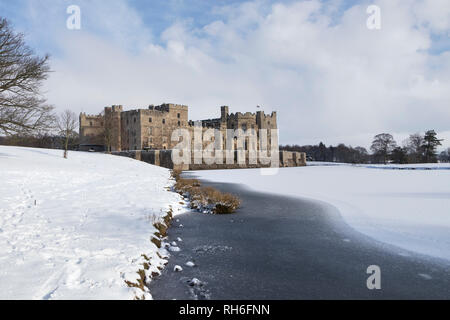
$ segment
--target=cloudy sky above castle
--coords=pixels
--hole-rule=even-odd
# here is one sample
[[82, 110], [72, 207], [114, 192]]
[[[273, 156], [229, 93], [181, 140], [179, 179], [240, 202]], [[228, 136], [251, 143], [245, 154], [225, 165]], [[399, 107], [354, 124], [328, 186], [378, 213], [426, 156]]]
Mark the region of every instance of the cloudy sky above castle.
[[[221, 105], [229, 105], [231, 111], [255, 111], [258, 104], [267, 112], [278, 110], [281, 143], [339, 143], [367, 146], [375, 133], [392, 132], [400, 143], [408, 134], [434, 128], [446, 139], [445, 146], [450, 146], [450, 0], [278, 1], [172, 0], [166, 1], [122, 0], [74, 0], [66, 1], [44, 0], [0, 0], [0, 15], [9, 18], [17, 29], [26, 34], [28, 43], [40, 53], [50, 53], [53, 72], [45, 87], [47, 99], [60, 110], [69, 108], [76, 112], [99, 113], [104, 106], [121, 103], [128, 109], [166, 102], [186, 104], [190, 107], [190, 118], [195, 120], [219, 116]], [[74, 31], [66, 29], [67, 7], [73, 3], [81, 8], [81, 30]], [[367, 7], [373, 3], [381, 8], [381, 30], [369, 30], [366, 25]]]

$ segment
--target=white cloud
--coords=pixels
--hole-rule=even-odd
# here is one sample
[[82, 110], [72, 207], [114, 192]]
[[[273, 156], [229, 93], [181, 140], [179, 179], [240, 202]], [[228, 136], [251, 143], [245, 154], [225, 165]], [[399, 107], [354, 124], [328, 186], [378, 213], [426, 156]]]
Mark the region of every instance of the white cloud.
[[414, 10], [419, 20], [419, 23], [424, 27], [430, 28], [433, 32], [442, 33], [448, 33], [450, 28], [450, 1], [446, 0], [426, 0], [422, 1], [415, 2]]
[[450, 52], [432, 55], [427, 52], [431, 45], [431, 33], [436, 32], [449, 32], [448, 1], [442, 1], [440, 9], [431, 1], [400, 1], [384, 0], [374, 1], [382, 10], [382, 28], [378, 32], [366, 29], [366, 5], [355, 5], [344, 12], [337, 21], [330, 18], [337, 10], [314, 1], [270, 5], [262, 0], [243, 4], [216, 8], [217, 20], [203, 27], [196, 26], [192, 20], [180, 19], [156, 38], [137, 12], [124, 1], [108, 2], [109, 6], [82, 2], [82, 9], [88, 20], [83, 25], [83, 30], [77, 33], [65, 30], [54, 31], [48, 36], [56, 36], [62, 54], [52, 60], [54, 72], [47, 85], [49, 101], [59, 108], [69, 107], [77, 111], [100, 112], [102, 107], [112, 104], [124, 104], [127, 108], [143, 107], [151, 103], [171, 102], [189, 104], [191, 119], [200, 119], [218, 115], [220, 105], [230, 105], [232, 111], [254, 110], [256, 105], [263, 105], [267, 111], [278, 110], [282, 143], [307, 143], [319, 137], [326, 143], [335, 142], [337, 136], [346, 138], [345, 143], [353, 144], [362, 143], [361, 137], [368, 137], [379, 132], [417, 132], [433, 128], [439, 131], [450, 131], [450, 89]]

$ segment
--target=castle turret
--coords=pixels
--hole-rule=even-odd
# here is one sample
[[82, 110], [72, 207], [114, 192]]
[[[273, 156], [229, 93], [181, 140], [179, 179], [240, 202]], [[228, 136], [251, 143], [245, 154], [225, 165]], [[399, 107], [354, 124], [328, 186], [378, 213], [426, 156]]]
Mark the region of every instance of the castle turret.
[[229, 107], [227, 106], [222, 106], [221, 109], [221, 121], [226, 121], [228, 117], [229, 113]]

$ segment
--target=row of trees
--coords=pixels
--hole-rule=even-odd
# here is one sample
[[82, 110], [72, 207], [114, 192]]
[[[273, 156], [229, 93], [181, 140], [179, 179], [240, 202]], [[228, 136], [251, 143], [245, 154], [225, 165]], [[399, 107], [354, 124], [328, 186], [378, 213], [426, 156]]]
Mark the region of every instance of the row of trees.
[[398, 146], [392, 135], [387, 133], [379, 134], [375, 136], [371, 146], [371, 150], [373, 153], [373, 160], [377, 163], [385, 163], [389, 162], [401, 164], [412, 163], [434, 163], [438, 162], [437, 147], [441, 145], [442, 139], [438, 139], [435, 130], [429, 130], [423, 135], [418, 133], [410, 135], [408, 139], [403, 142], [403, 146]]
[[336, 146], [332, 146], [326, 147], [322, 142], [318, 145], [308, 145], [304, 146], [294, 145], [281, 145], [280, 150], [303, 152], [307, 153], [307, 159], [314, 161], [332, 162], [355, 163], [366, 163], [370, 161], [370, 156], [367, 150], [363, 147], [355, 147], [347, 146], [344, 144], [340, 144]]
[[309, 160], [316, 161], [331, 162], [354, 163], [396, 163], [400, 164], [413, 163], [434, 163], [438, 161], [445, 162], [450, 162], [450, 149], [437, 154], [437, 147], [441, 145], [442, 140], [437, 138], [437, 135], [434, 130], [429, 130], [423, 135], [417, 133], [410, 135], [408, 139], [403, 142], [403, 146], [398, 146], [392, 135], [387, 133], [378, 134], [374, 138], [371, 147], [371, 154], [363, 147], [353, 147], [342, 144], [327, 147], [322, 142], [317, 145], [308, 145], [304, 146], [294, 145], [279, 146], [281, 150], [305, 152]]
[[66, 159], [71, 140], [75, 139], [78, 122], [76, 115], [68, 110], [59, 115], [55, 114], [53, 107], [47, 104], [45, 99], [40, 91], [43, 83], [48, 77], [50, 71], [48, 54], [42, 57], [35, 54], [33, 50], [25, 44], [24, 35], [13, 30], [9, 22], [5, 19], [0, 17], [0, 136], [3, 135], [2, 142], [6, 144], [53, 147], [60, 144], [55, 140], [55, 136], [59, 137], [64, 151], [64, 155]]

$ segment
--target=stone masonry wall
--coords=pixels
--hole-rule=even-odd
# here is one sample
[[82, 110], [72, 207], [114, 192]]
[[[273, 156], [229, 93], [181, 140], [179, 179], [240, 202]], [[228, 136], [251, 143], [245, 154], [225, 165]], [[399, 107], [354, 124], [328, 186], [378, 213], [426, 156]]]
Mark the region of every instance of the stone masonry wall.
[[[112, 152], [113, 155], [123, 156], [146, 162], [150, 164], [156, 165], [170, 169], [177, 169], [185, 171], [192, 170], [203, 170], [226, 169], [260, 168], [267, 168], [271, 165], [251, 164], [249, 163], [248, 152], [246, 152], [245, 159], [246, 159], [245, 164], [237, 164], [237, 151], [235, 151], [235, 160], [233, 164], [227, 164], [225, 159], [223, 159], [223, 164], [194, 164], [193, 159], [190, 164], [174, 165], [172, 158], [172, 150], [150, 150], [148, 151], [132, 151]], [[298, 152], [280, 151], [280, 162], [279, 167], [291, 167], [306, 166], [306, 154]]]

